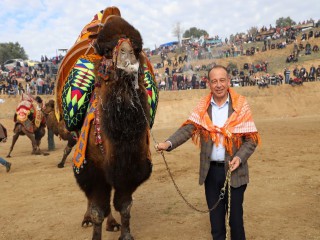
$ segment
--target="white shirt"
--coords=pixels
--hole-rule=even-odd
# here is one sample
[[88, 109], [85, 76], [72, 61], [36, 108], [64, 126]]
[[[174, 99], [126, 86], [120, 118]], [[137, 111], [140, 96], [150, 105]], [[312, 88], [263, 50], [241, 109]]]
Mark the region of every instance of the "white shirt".
[[[212, 120], [213, 124], [219, 127], [221, 127], [224, 125], [228, 118], [229, 104], [229, 93], [226, 102], [219, 107], [215, 102], [213, 98], [211, 99], [212, 111]], [[217, 147], [214, 143], [211, 155], [211, 160], [214, 161], [224, 161], [225, 159], [225, 148], [223, 145], [223, 137], [221, 133], [220, 136], [220, 142], [218, 146]]]

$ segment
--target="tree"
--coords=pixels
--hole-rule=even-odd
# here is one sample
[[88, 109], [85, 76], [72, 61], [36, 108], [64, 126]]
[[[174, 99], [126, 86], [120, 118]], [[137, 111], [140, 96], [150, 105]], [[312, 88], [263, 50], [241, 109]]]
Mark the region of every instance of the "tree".
[[248, 31], [247, 29], [248, 34], [254, 37], [257, 35], [258, 31], [258, 27], [254, 26], [255, 27], [251, 27]]
[[181, 27], [180, 22], [177, 22], [173, 29], [173, 36], [177, 37], [179, 44], [180, 46], [180, 41], [182, 32], [182, 28]]
[[190, 29], [185, 31], [183, 35], [184, 38], [194, 37], [196, 38], [200, 38], [202, 36], [207, 36], [208, 34], [205, 30], [199, 29], [195, 27], [191, 27]]
[[282, 17], [276, 20], [276, 27], [281, 27], [279, 28], [291, 26], [296, 24], [295, 20], [294, 22], [290, 17], [284, 18]]
[[18, 42], [14, 43], [12, 42], [8, 42], [10, 43], [0, 43], [0, 62], [1, 64], [10, 59], [20, 58], [25, 60], [29, 58], [28, 57], [23, 47], [22, 48]]

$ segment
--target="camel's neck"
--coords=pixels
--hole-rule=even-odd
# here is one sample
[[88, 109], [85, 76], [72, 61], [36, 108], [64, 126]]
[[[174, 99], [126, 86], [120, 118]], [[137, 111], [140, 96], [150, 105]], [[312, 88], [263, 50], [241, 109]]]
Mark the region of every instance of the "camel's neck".
[[102, 129], [104, 133], [109, 139], [115, 143], [120, 142], [134, 142], [140, 139], [145, 132], [148, 127], [148, 123], [149, 115], [148, 111], [146, 93], [140, 90], [119, 88], [115, 91], [110, 91], [104, 98], [101, 96], [99, 107], [101, 121], [102, 123]]

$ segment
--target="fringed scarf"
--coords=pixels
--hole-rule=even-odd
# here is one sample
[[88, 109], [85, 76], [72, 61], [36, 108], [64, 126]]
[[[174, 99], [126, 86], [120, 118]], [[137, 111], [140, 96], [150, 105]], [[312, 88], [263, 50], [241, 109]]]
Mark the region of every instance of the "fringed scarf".
[[[240, 138], [245, 137], [250, 139], [257, 144], [261, 142], [259, 134], [253, 120], [251, 111], [247, 101], [245, 97], [238, 94], [233, 90], [229, 88], [229, 93], [232, 101], [232, 105], [234, 112], [230, 116], [225, 123], [223, 127], [219, 127], [214, 124], [210, 118], [207, 109], [211, 103], [212, 95], [211, 93], [201, 99], [199, 103], [192, 113], [188, 119], [183, 125], [192, 124], [196, 127], [192, 135], [192, 139], [195, 144], [199, 144], [199, 137], [202, 136], [208, 142], [209, 136], [217, 147], [222, 139], [223, 140], [222, 144], [226, 149], [229, 154], [232, 155], [232, 149], [234, 142], [239, 150], [242, 142]], [[222, 134], [222, 138], [220, 137]]]

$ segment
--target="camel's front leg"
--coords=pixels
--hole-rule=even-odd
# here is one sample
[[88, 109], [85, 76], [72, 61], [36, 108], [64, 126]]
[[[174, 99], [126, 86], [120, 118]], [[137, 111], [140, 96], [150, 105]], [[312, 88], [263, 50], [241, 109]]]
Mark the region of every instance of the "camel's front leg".
[[132, 197], [129, 190], [127, 193], [120, 191], [116, 190], [114, 196], [114, 205], [116, 210], [120, 212], [121, 218], [121, 236], [120, 234], [119, 240], [132, 240], [134, 239], [131, 234], [130, 231], [130, 220], [131, 216], [130, 214], [132, 203]]
[[130, 231], [130, 220], [131, 216], [130, 211], [131, 211], [132, 201], [131, 202], [124, 204], [121, 211], [120, 210], [121, 220], [121, 235], [119, 238], [119, 240], [132, 240], [134, 239], [131, 234]]
[[19, 133], [17, 131], [13, 137], [11, 146], [9, 152], [7, 156], [9, 159], [11, 157], [11, 153], [13, 150], [13, 148], [16, 142], [19, 137]]
[[111, 210], [110, 213], [107, 218], [106, 229], [106, 231], [110, 231], [115, 232], [120, 230], [121, 225], [117, 222], [113, 216]]
[[67, 145], [64, 150], [64, 151], [63, 157], [61, 161], [58, 165], [57, 164], [58, 168], [63, 168], [66, 160], [72, 149], [72, 147], [70, 147]]

